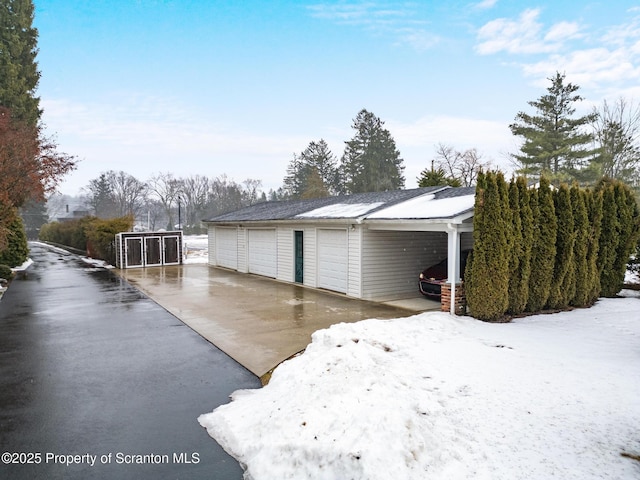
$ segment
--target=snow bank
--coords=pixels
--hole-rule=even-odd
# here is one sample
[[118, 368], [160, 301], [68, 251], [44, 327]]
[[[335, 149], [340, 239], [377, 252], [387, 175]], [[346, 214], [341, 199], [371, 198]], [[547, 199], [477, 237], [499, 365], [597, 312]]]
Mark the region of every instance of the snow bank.
[[454, 317], [441, 313], [426, 313], [406, 319], [364, 321], [353, 324], [341, 324], [316, 332], [304, 354], [278, 366], [266, 388], [234, 392], [231, 402], [197, 419], [226, 450], [246, 466], [247, 479], [340, 479], [548, 479], [639, 478], [640, 464], [619, 454], [623, 452], [640, 454], [640, 298], [604, 299], [591, 309], [523, 318], [508, 324], [487, 324], [465, 317]]

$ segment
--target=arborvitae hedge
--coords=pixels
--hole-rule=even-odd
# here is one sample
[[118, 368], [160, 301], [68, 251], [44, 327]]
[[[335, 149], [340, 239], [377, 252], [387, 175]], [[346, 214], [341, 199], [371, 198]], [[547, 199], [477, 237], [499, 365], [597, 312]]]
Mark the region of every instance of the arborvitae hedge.
[[474, 250], [468, 262], [465, 274], [465, 286], [469, 311], [474, 317], [488, 321], [503, 321], [505, 314], [514, 315], [523, 311], [536, 312], [544, 308], [561, 309], [571, 306], [583, 307], [593, 304], [599, 296], [615, 296], [622, 287], [629, 257], [637, 247], [640, 234], [640, 209], [632, 191], [620, 182], [608, 180], [602, 182], [592, 191], [563, 185], [552, 191], [548, 181], [542, 178], [538, 189], [529, 189], [524, 179], [512, 180], [508, 188], [501, 174], [489, 172], [480, 174], [476, 191], [476, 207], [474, 219]]
[[634, 194], [631, 189], [618, 180], [604, 179], [599, 182], [595, 189], [603, 192], [603, 211], [602, 230], [600, 234], [599, 266], [600, 270], [601, 295], [607, 297], [613, 297], [622, 289], [628, 261], [630, 256], [634, 250], [640, 234], [640, 212]]
[[603, 185], [601, 189], [603, 201], [602, 205], [603, 213], [599, 242], [598, 261], [598, 265], [600, 280], [601, 295], [607, 297], [612, 297], [616, 295], [620, 289], [618, 276], [615, 270], [614, 265], [616, 261], [618, 247], [620, 243], [620, 232], [621, 228], [618, 213], [618, 206], [616, 203], [616, 195], [612, 185]]
[[575, 238], [573, 254], [573, 266], [575, 277], [574, 287], [570, 302], [572, 306], [581, 307], [590, 305], [590, 293], [593, 280], [590, 276], [588, 264], [589, 228], [589, 218], [587, 212], [586, 201], [586, 194], [575, 183], [571, 188], [570, 193], [573, 212]]
[[574, 220], [569, 187], [564, 183], [553, 192], [554, 206], [557, 222], [556, 239], [555, 237], [556, 252], [553, 273], [549, 280], [551, 285], [547, 302], [547, 308], [554, 309], [563, 309], [567, 307], [575, 292], [575, 268], [573, 259], [575, 238]]
[[596, 191], [586, 190], [585, 195], [589, 220], [589, 227], [590, 231], [588, 239], [587, 256], [588, 278], [590, 282], [589, 297], [589, 304], [593, 304], [599, 298], [601, 289], [599, 262], [600, 240], [600, 233], [602, 228], [603, 212], [603, 196], [601, 191], [595, 192]]
[[467, 285], [467, 299], [470, 312], [474, 317], [487, 321], [501, 321], [508, 307], [509, 267], [509, 241], [511, 226], [507, 212], [509, 205], [506, 184], [501, 173], [488, 172], [479, 179], [476, 194], [476, 211], [474, 215], [474, 249], [471, 262], [467, 270], [471, 270], [472, 282]]
[[509, 187], [509, 208], [511, 212], [511, 222], [512, 222], [509, 267], [509, 281], [508, 294], [509, 302], [507, 310], [508, 313], [516, 313], [519, 309], [518, 307], [521, 301], [523, 295], [522, 282], [522, 277], [520, 273], [520, 263], [523, 256], [523, 248], [522, 225], [519, 196], [519, 191], [514, 179], [512, 178]]
[[529, 282], [529, 295], [526, 310], [530, 312], [541, 311], [548, 301], [555, 261], [556, 248], [555, 243], [557, 227], [557, 222], [552, 194], [548, 180], [543, 176], [535, 196], [532, 195], [532, 209], [534, 213], [534, 226], [532, 252], [531, 271]]

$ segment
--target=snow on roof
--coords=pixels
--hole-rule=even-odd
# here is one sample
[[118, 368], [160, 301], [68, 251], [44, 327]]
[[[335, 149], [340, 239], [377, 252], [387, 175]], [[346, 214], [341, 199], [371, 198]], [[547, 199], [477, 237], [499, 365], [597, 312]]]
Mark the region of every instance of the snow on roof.
[[375, 202], [373, 203], [355, 203], [351, 204], [345, 203], [340, 203], [329, 205], [311, 210], [298, 215], [294, 218], [351, 218], [361, 216], [383, 205], [386, 202]]
[[429, 219], [450, 218], [474, 209], [475, 195], [467, 195], [438, 199], [433, 195], [425, 195], [408, 200], [399, 204], [384, 208], [367, 216], [367, 219]]

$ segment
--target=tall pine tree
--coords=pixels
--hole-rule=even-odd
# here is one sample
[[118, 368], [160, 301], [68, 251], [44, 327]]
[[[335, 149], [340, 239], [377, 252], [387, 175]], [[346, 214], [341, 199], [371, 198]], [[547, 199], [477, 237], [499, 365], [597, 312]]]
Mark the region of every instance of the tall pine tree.
[[341, 162], [340, 173], [342, 180], [342, 193], [358, 193], [384, 191], [402, 189], [406, 183], [402, 173], [404, 169], [403, 161], [396, 147], [395, 141], [388, 130], [384, 128], [384, 122], [372, 113], [364, 109], [357, 114], [352, 126], [356, 132], [355, 136], [347, 142]]
[[565, 84], [565, 74], [556, 73], [555, 77], [549, 79], [552, 85], [547, 89], [548, 93], [535, 101], [527, 102], [537, 110], [535, 115], [519, 111], [514, 123], [509, 126], [513, 134], [524, 139], [519, 154], [511, 154], [520, 165], [519, 173], [535, 178], [546, 175], [554, 181], [575, 178], [593, 155], [593, 150], [589, 148], [592, 138], [591, 134], [584, 132], [583, 128], [595, 119], [593, 114], [575, 118], [575, 103], [583, 99], [576, 93], [579, 87], [570, 83]]
[[36, 127], [41, 115], [41, 111], [39, 107], [39, 99], [35, 94], [40, 77], [36, 60], [38, 31], [32, 25], [34, 17], [34, 6], [32, 0], [1, 0], [0, 5], [0, 105], [9, 109], [14, 120], [20, 122], [24, 122], [32, 128]]

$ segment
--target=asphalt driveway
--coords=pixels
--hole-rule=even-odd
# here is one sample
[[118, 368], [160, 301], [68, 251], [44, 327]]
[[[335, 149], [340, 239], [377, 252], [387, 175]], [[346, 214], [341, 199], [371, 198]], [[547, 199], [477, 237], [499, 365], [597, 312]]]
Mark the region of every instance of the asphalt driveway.
[[85, 265], [77, 256], [31, 245], [31, 255], [34, 261], [25, 278], [14, 280], [0, 303], [0, 479], [241, 479], [241, 467], [217, 445], [197, 422], [197, 417], [229, 401], [229, 394], [238, 389], [260, 387], [257, 378], [191, 329], [110, 271]]

